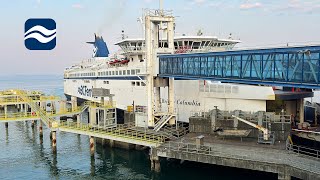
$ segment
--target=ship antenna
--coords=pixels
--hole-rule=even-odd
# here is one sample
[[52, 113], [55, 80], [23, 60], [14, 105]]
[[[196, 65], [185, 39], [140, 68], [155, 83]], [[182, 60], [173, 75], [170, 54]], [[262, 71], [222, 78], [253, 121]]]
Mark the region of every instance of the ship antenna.
[[162, 15], [163, 17], [163, 1], [161, 0], [159, 0], [159, 9], [160, 13], [159, 11], [161, 17]]

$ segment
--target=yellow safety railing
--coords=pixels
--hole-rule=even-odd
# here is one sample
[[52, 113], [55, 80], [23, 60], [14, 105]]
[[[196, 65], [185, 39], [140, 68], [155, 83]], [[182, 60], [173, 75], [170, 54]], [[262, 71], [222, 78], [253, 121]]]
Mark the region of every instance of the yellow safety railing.
[[25, 119], [29, 119], [33, 118], [38, 119], [39, 117], [36, 113], [32, 113], [28, 112], [27, 113], [23, 112], [17, 112], [19, 113], [14, 113], [0, 114], [0, 121], [3, 120], [14, 120]]
[[126, 126], [124, 125], [117, 125], [117, 127], [111, 128], [106, 128], [106, 129], [93, 126], [89, 124], [84, 124], [75, 122], [71, 122], [63, 121], [65, 122], [60, 122], [59, 127], [62, 127], [68, 129], [73, 129], [87, 132], [91, 132], [98, 133], [103, 135], [104, 134], [113, 136], [118, 137], [130, 139], [139, 140], [152, 143], [159, 144], [159, 145], [164, 142], [165, 142], [165, 136], [145, 131], [145, 132], [126, 128]]
[[[52, 101], [60, 100], [60, 97], [54, 96], [33, 96], [25, 95], [30, 98], [30, 101], [35, 102]], [[12, 103], [21, 103], [26, 102], [17, 95], [16, 97], [0, 97], [0, 104], [3, 103], [1, 104], [7, 103], [5, 104]]]
[[51, 128], [52, 122], [56, 121], [52, 118], [48, 116], [47, 116], [46, 112], [42, 109], [40, 107], [37, 103], [35, 103], [33, 99], [29, 97], [26, 91], [19, 90], [15, 90], [16, 94], [24, 101], [28, 103], [28, 104], [35, 113], [39, 115], [40, 119], [50, 128]]
[[115, 101], [109, 102], [105, 102], [104, 104], [96, 102], [88, 101], [87, 100], [84, 104], [89, 106], [92, 107], [108, 108], [112, 108], [116, 107], [116, 103]]

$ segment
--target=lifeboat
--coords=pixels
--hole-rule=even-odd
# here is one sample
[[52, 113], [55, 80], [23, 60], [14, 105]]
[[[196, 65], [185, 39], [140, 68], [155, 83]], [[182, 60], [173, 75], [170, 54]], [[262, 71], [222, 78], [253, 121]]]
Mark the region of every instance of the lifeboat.
[[121, 62], [120, 60], [115, 59], [114, 61], [110, 61], [109, 64], [111, 65]]
[[126, 64], [130, 61], [125, 59], [121, 61], [120, 64]]

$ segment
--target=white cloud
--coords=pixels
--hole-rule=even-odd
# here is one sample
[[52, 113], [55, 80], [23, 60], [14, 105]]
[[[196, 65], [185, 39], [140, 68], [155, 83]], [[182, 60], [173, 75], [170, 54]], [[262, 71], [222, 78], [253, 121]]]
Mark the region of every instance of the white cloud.
[[248, 10], [249, 9], [259, 8], [262, 7], [262, 4], [258, 2], [254, 3], [250, 3], [248, 2], [240, 5], [240, 9]]
[[83, 9], [85, 7], [81, 4], [72, 4], [72, 8], [79, 9]]
[[205, 4], [207, 0], [192, 0], [191, 4], [194, 5], [200, 5]]
[[154, 0], [142, 0], [146, 3], [150, 3]]

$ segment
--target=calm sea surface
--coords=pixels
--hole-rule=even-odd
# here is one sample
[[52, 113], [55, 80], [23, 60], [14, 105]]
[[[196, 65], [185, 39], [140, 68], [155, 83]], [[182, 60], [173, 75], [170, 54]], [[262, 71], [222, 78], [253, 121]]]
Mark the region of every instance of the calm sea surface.
[[[31, 122], [11, 122], [8, 129], [5, 128], [4, 123], [0, 123], [0, 179], [147, 179], [176, 180], [181, 179], [185, 180], [222, 179], [277, 179], [277, 175], [263, 173], [231, 168], [222, 167], [198, 163], [174, 161], [161, 161], [161, 173], [155, 173], [150, 170], [150, 162], [148, 156], [148, 152], [132, 150], [112, 149], [108, 147], [103, 148], [97, 143], [95, 158], [90, 158], [89, 141], [88, 136], [83, 136], [67, 133], [57, 132], [57, 153], [55, 156], [52, 152], [48, 129], [44, 128], [44, 135], [41, 141], [39, 137], [39, 133], [37, 128], [31, 128]], [[0, 89], [17, 88], [42, 90], [47, 93], [63, 96], [63, 81], [62, 76], [45, 75], [47, 76], [0, 76]]]

